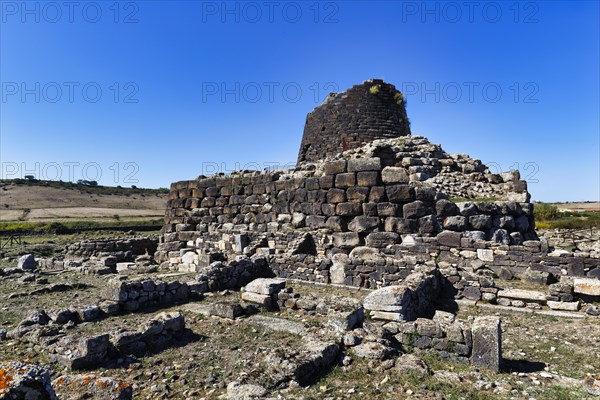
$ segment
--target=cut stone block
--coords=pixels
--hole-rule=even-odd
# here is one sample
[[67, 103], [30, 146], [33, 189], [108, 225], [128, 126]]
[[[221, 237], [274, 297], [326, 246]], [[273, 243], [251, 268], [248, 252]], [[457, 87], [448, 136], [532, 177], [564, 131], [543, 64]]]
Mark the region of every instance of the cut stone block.
[[566, 302], [552, 301], [548, 300], [547, 303], [548, 307], [554, 310], [573, 311], [578, 311], [580, 306], [579, 301], [571, 302]]
[[573, 282], [574, 288], [574, 293], [587, 295], [594, 296], [600, 296], [600, 280], [592, 278], [574, 278]]
[[494, 255], [493, 250], [487, 249], [477, 249], [477, 256], [480, 260], [488, 262], [493, 262], [494, 260]]
[[531, 290], [517, 289], [506, 289], [498, 292], [498, 297], [518, 300], [531, 301], [536, 302], [545, 303], [546, 299], [546, 294], [541, 292]]
[[267, 308], [270, 308], [272, 304], [272, 300], [270, 295], [259, 294], [252, 292], [243, 292], [241, 296], [242, 300], [250, 302], [259, 304]]
[[276, 294], [284, 288], [286, 284], [285, 280], [281, 279], [269, 278], [258, 278], [247, 284], [245, 288], [245, 292], [251, 292], [259, 294], [268, 295]]
[[403, 319], [402, 314], [395, 312], [375, 311], [371, 311], [370, 314], [371, 318], [375, 319], [391, 321], [402, 321]]
[[485, 368], [498, 372], [500, 371], [502, 358], [501, 343], [501, 322], [500, 317], [490, 316], [476, 318], [472, 326], [472, 336], [473, 344], [471, 362], [473, 366]]

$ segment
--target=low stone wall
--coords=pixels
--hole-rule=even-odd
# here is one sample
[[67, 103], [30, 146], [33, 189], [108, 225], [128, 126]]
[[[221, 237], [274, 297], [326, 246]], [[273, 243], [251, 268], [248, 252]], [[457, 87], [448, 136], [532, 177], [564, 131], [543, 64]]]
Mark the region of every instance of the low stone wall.
[[49, 349], [52, 358], [69, 369], [87, 369], [96, 367], [117, 354], [127, 355], [131, 354], [141, 356], [148, 350], [157, 350], [167, 347], [176, 335], [181, 334], [185, 328], [185, 319], [183, 314], [177, 313], [160, 313], [139, 329], [135, 331], [128, 331], [119, 329], [111, 333], [82, 338], [78, 335], [61, 338], [58, 342], [52, 345]]
[[183, 282], [177, 281], [166, 282], [161, 280], [143, 279], [144, 280], [126, 281], [113, 280], [108, 282], [106, 287], [103, 291], [102, 295], [104, 299], [117, 303], [120, 310], [127, 312], [131, 312], [146, 308], [150, 306], [163, 305], [171, 304], [175, 302], [185, 302], [192, 298], [196, 298], [208, 291], [207, 285], [194, 281]]
[[385, 325], [384, 328], [406, 351], [414, 351], [417, 349], [431, 349], [442, 352], [446, 355], [452, 354], [461, 361], [468, 362], [473, 347], [471, 331], [471, 325], [468, 321], [456, 320], [452, 318], [444, 323], [430, 319], [420, 318], [414, 321], [400, 322], [392, 322]]
[[573, 250], [576, 254], [579, 253], [583, 256], [589, 255], [597, 258], [600, 257], [600, 228], [591, 228], [587, 229], [548, 229], [538, 230], [539, 235], [545, 237], [551, 247]]
[[88, 259], [92, 257], [101, 258], [111, 256], [116, 258], [116, 262], [129, 262], [134, 261], [135, 257], [141, 255], [148, 254], [152, 255], [156, 251], [158, 244], [158, 239], [146, 237], [136, 237], [138, 238], [115, 239], [107, 239], [87, 240], [71, 244], [66, 247], [64, 257], [66, 259]]

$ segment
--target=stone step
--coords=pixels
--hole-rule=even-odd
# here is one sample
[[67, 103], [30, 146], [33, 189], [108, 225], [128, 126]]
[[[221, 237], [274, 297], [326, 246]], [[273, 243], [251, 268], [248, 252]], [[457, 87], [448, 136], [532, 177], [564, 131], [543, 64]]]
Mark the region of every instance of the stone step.
[[546, 293], [541, 292], [532, 290], [516, 289], [505, 289], [498, 292], [497, 296], [500, 298], [506, 298], [511, 299], [522, 300], [528, 302], [533, 302], [546, 303]]

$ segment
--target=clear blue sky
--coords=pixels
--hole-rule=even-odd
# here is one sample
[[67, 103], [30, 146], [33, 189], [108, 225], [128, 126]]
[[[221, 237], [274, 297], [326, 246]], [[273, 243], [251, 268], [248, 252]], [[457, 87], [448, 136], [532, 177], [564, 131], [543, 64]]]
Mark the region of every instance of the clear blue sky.
[[78, 2], [70, 6], [63, 2], [5, 1], [1, 4], [0, 79], [2, 83], [0, 155], [4, 179], [31, 173], [43, 178], [99, 179], [100, 184], [166, 188], [172, 181], [195, 178], [199, 173], [223, 170], [295, 163], [306, 115], [332, 91], [341, 91], [368, 78], [382, 78], [405, 91], [413, 134], [423, 135], [452, 153], [466, 153], [501, 171], [517, 167], [528, 181], [532, 199], [547, 201], [600, 200], [599, 2], [426, 2], [417, 1], [379, 2], [210, 2], [190, 1]]

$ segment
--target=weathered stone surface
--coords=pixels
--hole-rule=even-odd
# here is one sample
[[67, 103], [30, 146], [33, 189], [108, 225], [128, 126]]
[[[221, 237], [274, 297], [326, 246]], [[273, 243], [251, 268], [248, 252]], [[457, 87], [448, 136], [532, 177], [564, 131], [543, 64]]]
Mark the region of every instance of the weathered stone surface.
[[504, 290], [500, 290], [497, 295], [500, 298], [506, 298], [511, 299], [528, 301], [535, 302], [540, 302], [542, 303], [546, 301], [546, 297], [545, 293], [531, 290], [519, 289], [506, 289]]
[[436, 202], [435, 207], [436, 215], [440, 217], [456, 216], [460, 214], [460, 210], [456, 204], [446, 199], [441, 199]]
[[209, 308], [210, 315], [221, 317], [221, 318], [232, 319], [232, 320], [240, 317], [244, 315], [244, 311], [240, 304], [234, 303], [230, 303], [221, 302], [217, 303], [212, 303]]
[[478, 317], [474, 320], [472, 327], [472, 335], [473, 345], [471, 359], [471, 363], [473, 366], [485, 368], [498, 372], [500, 371], [502, 359], [502, 354], [501, 343], [502, 337], [501, 322], [500, 317], [490, 316]]
[[391, 186], [386, 186], [385, 190], [388, 198], [390, 202], [399, 203], [404, 203], [412, 201], [415, 199], [415, 195], [414, 188], [409, 185], [389, 185]]
[[592, 296], [600, 296], [600, 279], [590, 278], [573, 278], [573, 288], [574, 292], [578, 294], [582, 294]]
[[335, 178], [335, 186], [338, 188], [348, 188], [354, 186], [356, 183], [356, 177], [355, 173], [350, 172], [352, 173], [345, 173], [337, 174]]
[[493, 262], [494, 260], [494, 255], [493, 250], [489, 249], [477, 249], [477, 255], [478, 259], [487, 262]]
[[363, 304], [366, 309], [372, 311], [379, 311], [400, 313], [403, 320], [413, 320], [426, 314], [430, 309], [438, 294], [440, 287], [437, 275], [427, 275], [423, 273], [417, 272], [410, 275], [398, 286], [390, 286], [375, 290], [365, 297]]
[[337, 232], [333, 234], [333, 243], [335, 247], [344, 248], [353, 248], [361, 244], [361, 240], [359, 234], [355, 232]]
[[446, 229], [454, 231], [462, 231], [466, 230], [468, 226], [466, 217], [462, 216], [451, 216], [444, 219], [443, 225], [444, 229]]
[[547, 303], [548, 307], [554, 310], [571, 311], [578, 311], [580, 305], [579, 301], [569, 302], [564, 302], [554, 301], [548, 300]]
[[374, 171], [378, 171], [381, 170], [381, 161], [379, 157], [373, 157], [371, 158], [363, 158], [351, 159], [347, 161], [347, 168], [348, 172]]
[[376, 342], [364, 342], [356, 346], [352, 347], [352, 351], [357, 357], [374, 360], [383, 360], [392, 357], [395, 353], [394, 349], [383, 344]]
[[17, 267], [22, 270], [35, 270], [37, 267], [37, 263], [34, 256], [31, 254], [27, 254], [22, 256], [18, 259], [18, 265]]
[[243, 292], [241, 296], [241, 299], [252, 303], [256, 303], [261, 305], [269, 309], [272, 305], [272, 299], [270, 295], [260, 294], [259, 294], [252, 292]]
[[443, 231], [437, 234], [436, 238], [439, 244], [445, 246], [453, 247], [457, 248], [461, 246], [461, 239], [462, 235], [458, 232], [448, 231]]
[[332, 256], [332, 265], [330, 268], [330, 280], [332, 284], [344, 284], [346, 274], [345, 273], [346, 266], [350, 264], [350, 260], [347, 254], [339, 253]]
[[587, 393], [592, 394], [590, 395], [599, 396], [600, 398], [600, 373], [598, 374], [592, 374], [586, 375], [586, 376], [583, 381], [583, 386]]
[[472, 228], [476, 230], [486, 230], [492, 227], [492, 220], [490, 216], [488, 215], [474, 215], [469, 217], [469, 222]]
[[258, 385], [252, 384], [242, 384], [238, 381], [234, 381], [227, 385], [227, 389], [226, 400], [252, 400], [260, 398], [264, 398], [269, 392], [263, 387]]
[[397, 183], [403, 184], [409, 182], [409, 177], [408, 173], [405, 168], [401, 167], [385, 167], [382, 171], [381, 176], [382, 174], [382, 181], [386, 184], [399, 184]]
[[400, 237], [397, 233], [391, 232], [374, 232], [369, 234], [366, 238], [366, 245], [377, 248], [381, 248], [398, 243], [400, 241]]
[[413, 354], [403, 354], [402, 356], [396, 359], [395, 366], [394, 370], [400, 375], [404, 375], [409, 374], [420, 377], [425, 377], [430, 375], [430, 371], [428, 367], [420, 358]]
[[419, 200], [406, 204], [404, 204], [403, 209], [403, 214], [405, 218], [419, 218], [433, 213], [433, 209], [423, 202]]
[[71, 400], [80, 398], [82, 392], [90, 398], [106, 400], [131, 400], [133, 397], [133, 387], [125, 382], [115, 379], [92, 374], [62, 375], [53, 380], [52, 384], [56, 392], [60, 399]]
[[272, 295], [278, 293], [285, 287], [286, 283], [284, 279], [268, 278], [257, 278], [251, 282], [246, 285], [245, 290], [247, 292], [251, 292], [259, 294], [268, 295]]
[[364, 232], [371, 231], [378, 227], [379, 223], [379, 218], [375, 217], [357, 216], [350, 222], [348, 226], [349, 230], [360, 233]]
[[0, 363], [0, 399], [41, 399], [56, 400], [58, 399], [50, 381], [50, 371], [37, 365], [16, 361], [5, 361]]

